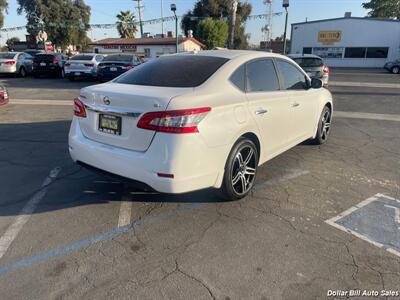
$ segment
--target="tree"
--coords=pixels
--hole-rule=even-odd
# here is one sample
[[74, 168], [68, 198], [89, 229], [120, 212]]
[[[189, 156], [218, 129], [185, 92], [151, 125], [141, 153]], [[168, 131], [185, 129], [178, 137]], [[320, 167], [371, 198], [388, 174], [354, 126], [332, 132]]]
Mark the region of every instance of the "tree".
[[[196, 33], [200, 22], [205, 18], [210, 18], [219, 19], [223, 18], [225, 19], [229, 18], [231, 10], [231, 0], [197, 0], [193, 9], [188, 11], [184, 16], [181, 23], [182, 30], [187, 34], [188, 30], [192, 30]], [[244, 49], [248, 47], [249, 34], [245, 34], [245, 28], [244, 26], [247, 19], [251, 12], [252, 6], [246, 2], [238, 1], [234, 39], [234, 48]]]
[[15, 43], [20, 42], [20, 39], [17, 37], [12, 37], [8, 39], [7, 38], [6, 45], [9, 47], [13, 47], [11, 46], [15, 45]]
[[7, 12], [8, 5], [8, 1], [6, 0], [0, 0], [0, 28], [2, 28], [4, 24], [4, 12]]
[[128, 11], [122, 11], [116, 16], [118, 20], [117, 23], [117, 29], [122, 39], [123, 38], [134, 38], [137, 31], [136, 25], [136, 21], [135, 16], [131, 11], [127, 10]]
[[197, 28], [196, 36], [205, 44], [207, 49], [212, 49], [216, 47], [226, 47], [228, 39], [228, 25], [226, 21], [222, 20], [205, 19], [200, 22]]
[[400, 20], [400, 1], [398, 0], [370, 0], [370, 1], [362, 4], [363, 8], [369, 10], [368, 15], [369, 17], [384, 18], [389, 18], [396, 19]]
[[21, 14], [25, 12], [27, 20], [27, 31], [32, 37], [36, 37], [40, 30], [44, 30], [47, 32], [49, 40], [57, 46], [64, 48], [70, 44], [73, 44], [79, 46], [82, 40], [85, 40], [87, 32], [89, 29], [90, 11], [90, 7], [85, 4], [84, 0], [17, 0], [19, 5], [18, 9], [18, 13]]

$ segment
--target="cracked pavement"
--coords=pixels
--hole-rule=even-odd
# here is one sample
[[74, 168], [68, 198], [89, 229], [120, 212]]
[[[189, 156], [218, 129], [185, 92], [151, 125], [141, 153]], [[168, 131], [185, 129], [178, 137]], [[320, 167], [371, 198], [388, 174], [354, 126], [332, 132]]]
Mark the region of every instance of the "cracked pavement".
[[[145, 192], [136, 184], [104, 175], [96, 174], [74, 165], [68, 157], [67, 136], [72, 108], [63, 106], [9, 105], [0, 109], [0, 171], [0, 237], [4, 233], [26, 203], [40, 188], [43, 181], [54, 167], [61, 167], [60, 175], [47, 187], [47, 193], [0, 261], [0, 267], [93, 237], [97, 234], [112, 231], [117, 227], [121, 201], [132, 201], [131, 221], [138, 224], [125, 232], [58, 255], [49, 256], [7, 273], [0, 273], [0, 293], [7, 299], [283, 299], [325, 299], [328, 290], [366, 289], [371, 290], [399, 290], [400, 274], [400, 258], [388, 252], [325, 223], [329, 219], [377, 193], [400, 199], [400, 122], [338, 118], [334, 120], [330, 139], [326, 145], [314, 146], [304, 143], [281, 155], [261, 167], [257, 180], [257, 186], [248, 197], [239, 201], [223, 202], [210, 190], [174, 196]], [[390, 90], [336, 86], [331, 88], [337, 109], [343, 111], [399, 114], [399, 97]], [[57, 96], [60, 100], [71, 99], [77, 94], [79, 87], [92, 82], [62, 83], [58, 81], [11, 78], [4, 79], [16, 96], [34, 98], [54, 99], [55, 88], [64, 88]], [[336, 81], [351, 81], [354, 76], [341, 74]], [[374, 75], [361, 76], [365, 80], [374, 80]], [[388, 74], [387, 81], [399, 80]], [[334, 71], [330, 79], [336, 80]], [[380, 81], [386, 74], [379, 74]]]

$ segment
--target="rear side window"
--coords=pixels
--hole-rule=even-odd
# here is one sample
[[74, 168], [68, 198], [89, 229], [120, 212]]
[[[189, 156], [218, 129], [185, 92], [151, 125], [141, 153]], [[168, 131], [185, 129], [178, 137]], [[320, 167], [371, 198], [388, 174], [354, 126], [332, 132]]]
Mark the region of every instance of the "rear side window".
[[260, 59], [262, 60], [257, 60], [247, 63], [247, 72], [246, 76], [247, 82], [246, 87], [248, 92], [257, 92], [276, 91], [280, 89], [279, 83], [276, 71], [272, 59]]
[[244, 92], [245, 90], [245, 65], [242, 65], [231, 75], [230, 80], [235, 86]]
[[0, 53], [0, 59], [13, 59], [16, 55], [15, 53]]
[[72, 60], [80, 60], [89, 61], [93, 59], [93, 56], [89, 55], [77, 55], [69, 59]]
[[322, 67], [324, 64], [322, 60], [318, 58], [294, 58], [294, 61], [302, 67]]
[[277, 60], [277, 64], [283, 80], [283, 86], [285, 90], [303, 90], [307, 88], [305, 76], [296, 66], [288, 62], [281, 60]]
[[164, 56], [145, 63], [126, 73], [113, 82], [127, 84], [153, 86], [174, 87], [195, 87], [200, 85], [203, 83], [221, 67], [229, 59], [218, 57], [185, 55], [184, 55], [174, 55], [170, 56]]

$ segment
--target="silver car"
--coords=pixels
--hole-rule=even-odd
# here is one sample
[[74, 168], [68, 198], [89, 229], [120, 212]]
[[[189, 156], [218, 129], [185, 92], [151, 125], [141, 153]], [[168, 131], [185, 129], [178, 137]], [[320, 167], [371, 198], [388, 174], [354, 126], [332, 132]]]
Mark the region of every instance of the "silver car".
[[96, 78], [97, 76], [98, 64], [104, 59], [104, 55], [92, 53], [86, 54], [79, 54], [69, 59], [66, 63], [64, 67], [65, 71], [65, 75], [72, 81], [78, 78]]
[[4, 52], [0, 54], [0, 73], [5, 74], [14, 74], [18, 75], [25, 78], [28, 74], [32, 73], [33, 57], [27, 53], [19, 52]]
[[329, 81], [329, 71], [330, 73], [329, 67], [325, 64], [323, 59], [317, 55], [307, 54], [291, 54], [287, 56], [295, 61], [311, 78], [316, 78], [322, 80], [324, 86], [327, 86]]

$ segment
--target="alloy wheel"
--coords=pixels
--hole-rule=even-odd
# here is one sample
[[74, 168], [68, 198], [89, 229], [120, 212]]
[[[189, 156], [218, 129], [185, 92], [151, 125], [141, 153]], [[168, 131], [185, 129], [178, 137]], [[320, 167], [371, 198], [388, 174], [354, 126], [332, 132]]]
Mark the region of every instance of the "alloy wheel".
[[252, 187], [255, 179], [257, 163], [256, 154], [254, 150], [249, 145], [245, 145], [245, 146], [239, 149], [235, 157], [231, 173], [231, 182], [233, 189], [238, 195], [242, 195], [247, 193]]
[[326, 109], [322, 117], [321, 124], [321, 139], [325, 141], [327, 140], [330, 131], [331, 119], [331, 113], [329, 109]]

